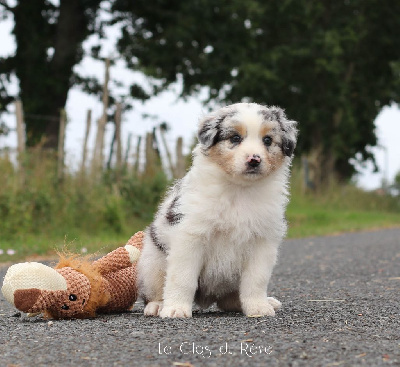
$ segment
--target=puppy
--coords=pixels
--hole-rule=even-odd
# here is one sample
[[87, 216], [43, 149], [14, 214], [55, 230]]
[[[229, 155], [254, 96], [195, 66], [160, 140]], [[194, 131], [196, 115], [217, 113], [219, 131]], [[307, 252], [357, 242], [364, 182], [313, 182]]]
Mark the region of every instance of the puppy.
[[193, 153], [193, 165], [185, 177], [175, 183], [160, 206], [153, 223], [147, 228], [141, 257], [138, 264], [138, 272], [140, 292], [145, 301], [144, 315], [166, 317], [191, 317], [193, 301], [205, 308], [216, 302], [220, 310], [242, 312], [246, 315], [273, 315], [282, 304], [274, 298], [267, 296], [267, 288], [277, 257], [278, 248], [287, 230], [285, 211], [288, 200], [288, 177], [297, 135], [296, 122], [288, 119], [283, 110], [277, 107], [267, 107], [252, 103], [238, 103], [217, 110], [204, 117], [200, 122], [198, 132], [199, 142]]

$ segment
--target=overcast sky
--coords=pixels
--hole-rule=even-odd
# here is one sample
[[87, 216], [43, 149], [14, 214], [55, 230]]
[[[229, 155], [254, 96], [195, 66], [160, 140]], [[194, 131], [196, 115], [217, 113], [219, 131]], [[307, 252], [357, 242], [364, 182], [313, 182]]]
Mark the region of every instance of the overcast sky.
[[[153, 126], [161, 121], [166, 121], [171, 128], [167, 135], [167, 139], [171, 150], [175, 149], [175, 141], [178, 136], [183, 136], [185, 150], [188, 151], [196, 131], [196, 125], [200, 116], [206, 112], [200, 102], [202, 96], [192, 97], [185, 102], [177, 99], [177, 92], [180, 86], [176, 85], [169, 90], [143, 103], [139, 102], [134, 102], [134, 110], [124, 114], [122, 129], [123, 143], [126, 147], [126, 140], [130, 131], [135, 138], [151, 130]], [[372, 163], [361, 169], [361, 173], [357, 179], [358, 185], [364, 188], [371, 189], [379, 187], [384, 174], [391, 183], [396, 173], [400, 171], [400, 110], [397, 105], [384, 107], [375, 122], [380, 147], [372, 148], [381, 172], [372, 173]], [[76, 166], [80, 163], [85, 127], [86, 111], [91, 108], [93, 117], [91, 134], [89, 140], [89, 147], [93, 147], [94, 143], [95, 130], [94, 121], [98, 119], [102, 112], [101, 103], [94, 98], [82, 93], [78, 88], [73, 88], [69, 94], [66, 108], [69, 119], [66, 136], [67, 163]], [[124, 88], [118, 89], [119, 94], [128, 93], [129, 85], [133, 83], [145, 83], [145, 79], [141, 74], [128, 71], [124, 68], [124, 63], [120, 60], [111, 69], [111, 76], [124, 83]], [[8, 56], [15, 51], [15, 43], [11, 34], [12, 20], [1, 20], [0, 25], [0, 57]], [[104, 65], [100, 62], [85, 58], [75, 69], [84, 76], [96, 76], [103, 80]], [[102, 56], [114, 56], [113, 45], [118, 33], [118, 29], [110, 29], [107, 33], [107, 39], [103, 45]], [[0, 138], [0, 148], [6, 146], [16, 147], [16, 134], [11, 132], [7, 138]], [[11, 115], [3, 115], [2, 118], [11, 128], [15, 128], [15, 117]], [[113, 130], [112, 126], [108, 124], [107, 129], [105, 147], [109, 146]], [[153, 120], [142, 118], [143, 113], [159, 115], [159, 119]], [[86, 50], [97, 40], [93, 37], [83, 44]], [[17, 80], [14, 80], [12, 87], [15, 92], [18, 87]], [[132, 143], [136, 145], [136, 138]], [[301, 120], [299, 127], [301, 132]]]

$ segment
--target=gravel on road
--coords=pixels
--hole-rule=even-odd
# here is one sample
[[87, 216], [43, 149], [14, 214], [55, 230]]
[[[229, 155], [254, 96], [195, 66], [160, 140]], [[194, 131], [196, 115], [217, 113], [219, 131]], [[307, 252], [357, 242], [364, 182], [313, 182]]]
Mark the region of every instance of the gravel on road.
[[[170, 319], [148, 318], [143, 316], [143, 304], [139, 301], [133, 311], [128, 313], [100, 316], [96, 319], [48, 321], [37, 316], [30, 318], [19, 313], [0, 296], [0, 366], [243, 366], [400, 366], [400, 228], [379, 231], [345, 234], [336, 236], [288, 240], [282, 245], [278, 264], [272, 278], [269, 294], [279, 299], [283, 304], [283, 309], [274, 317], [247, 317], [237, 313], [223, 313], [214, 308], [203, 311], [196, 310], [192, 319]], [[3, 279], [7, 266], [0, 267], [0, 279]]]

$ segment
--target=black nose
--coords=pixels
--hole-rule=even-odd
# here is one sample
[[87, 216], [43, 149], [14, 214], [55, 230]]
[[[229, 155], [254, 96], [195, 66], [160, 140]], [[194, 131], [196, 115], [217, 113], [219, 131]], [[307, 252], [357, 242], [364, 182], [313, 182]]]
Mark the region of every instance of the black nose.
[[261, 162], [261, 157], [259, 155], [253, 154], [252, 156], [248, 156], [247, 160], [247, 164], [251, 167], [254, 167], [252, 168], [259, 166]]

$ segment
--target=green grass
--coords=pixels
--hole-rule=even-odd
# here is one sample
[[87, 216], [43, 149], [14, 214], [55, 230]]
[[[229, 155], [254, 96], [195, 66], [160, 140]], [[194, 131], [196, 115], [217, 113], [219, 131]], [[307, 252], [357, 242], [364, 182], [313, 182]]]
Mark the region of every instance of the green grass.
[[292, 205], [288, 209], [287, 216], [289, 223], [289, 228], [288, 237], [293, 238], [328, 235], [365, 230], [373, 230], [381, 228], [400, 227], [400, 214], [375, 211], [342, 210], [325, 208], [317, 206], [312, 206], [304, 207]]
[[[20, 260], [37, 256], [55, 257], [56, 251], [64, 248], [79, 253], [85, 250], [89, 253], [104, 253], [124, 244], [136, 231], [144, 229], [151, 221], [159, 201], [164, 193], [168, 183], [164, 175], [160, 173], [152, 177], [143, 177], [132, 174], [128, 168], [124, 173], [121, 181], [117, 186], [113, 172], [109, 172], [102, 178], [97, 180], [89, 176], [84, 178], [78, 173], [67, 173], [63, 182], [58, 182], [55, 173], [54, 160], [46, 156], [41, 152], [33, 152], [27, 164], [25, 182], [21, 183], [20, 177], [7, 158], [0, 158], [0, 170], [3, 174], [0, 180], [0, 251], [0, 262]], [[287, 214], [289, 225], [288, 237], [293, 238], [334, 234], [344, 232], [400, 226], [400, 199], [363, 191], [352, 185], [332, 185], [318, 193], [303, 194], [301, 188], [301, 175], [298, 169], [294, 169], [292, 181], [292, 195]], [[15, 250], [15, 255], [8, 255], [7, 250]]]
[[[88, 174], [83, 176], [79, 173], [66, 172], [63, 182], [57, 179], [54, 158], [42, 152], [38, 151], [30, 154], [25, 164], [26, 168], [24, 181], [6, 157], [0, 158], [0, 171], [2, 175], [0, 182], [0, 250], [0, 261], [17, 260], [32, 255], [54, 256], [56, 250], [60, 250], [64, 247], [71, 251], [81, 252], [81, 248], [86, 248], [89, 253], [101, 251], [106, 252], [126, 242], [136, 231], [143, 229], [150, 222], [168, 183], [164, 174], [160, 172], [152, 176], [138, 176], [128, 169], [123, 173], [120, 183], [116, 183], [115, 173], [111, 171], [99, 179]], [[10, 250], [15, 252], [14, 256], [6, 254]]]
[[26, 234], [18, 236], [13, 240], [0, 240], [0, 248], [6, 251], [11, 249], [17, 252], [11, 256], [6, 254], [0, 255], [0, 262], [22, 259], [26, 259], [33, 261], [37, 258], [57, 258], [56, 252], [66, 250], [67, 252], [87, 254], [103, 254], [113, 250], [117, 247], [125, 245], [127, 241], [135, 232], [144, 228], [147, 222], [138, 220], [137, 225], [133, 226], [131, 230], [127, 230], [123, 233], [116, 233], [111, 231], [107, 231], [91, 234], [80, 231], [73, 231], [62, 233], [58, 233]]
[[379, 228], [400, 227], [400, 198], [395, 198], [385, 195], [380, 195], [374, 192], [366, 192], [350, 184], [346, 185], [331, 184], [331, 186], [318, 193], [311, 193], [303, 194], [301, 190], [301, 175], [298, 169], [294, 169], [292, 181], [291, 200], [287, 212], [287, 218], [289, 222], [289, 228], [288, 237], [293, 238], [336, 234], [344, 232], [350, 232], [364, 230], [374, 230]]

